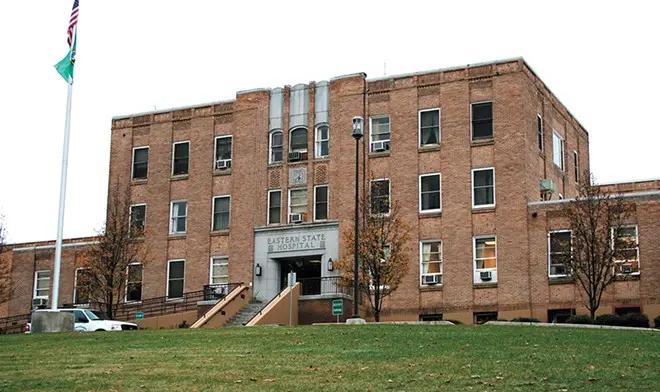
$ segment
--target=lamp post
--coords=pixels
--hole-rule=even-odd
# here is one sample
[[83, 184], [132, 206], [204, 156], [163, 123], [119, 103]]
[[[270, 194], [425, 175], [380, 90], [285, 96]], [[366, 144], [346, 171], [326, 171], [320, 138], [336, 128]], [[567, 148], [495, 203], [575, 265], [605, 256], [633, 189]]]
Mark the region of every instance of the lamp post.
[[356, 320], [360, 319], [358, 308], [358, 299], [359, 295], [358, 286], [358, 278], [359, 280], [358, 270], [359, 266], [358, 261], [359, 227], [359, 141], [362, 137], [364, 133], [363, 126], [364, 121], [362, 117], [357, 116], [352, 118], [352, 135], [356, 142], [356, 152], [355, 175], [355, 227], [354, 250], [354, 276], [353, 287], [354, 291], [353, 306], [353, 314], [352, 318]]

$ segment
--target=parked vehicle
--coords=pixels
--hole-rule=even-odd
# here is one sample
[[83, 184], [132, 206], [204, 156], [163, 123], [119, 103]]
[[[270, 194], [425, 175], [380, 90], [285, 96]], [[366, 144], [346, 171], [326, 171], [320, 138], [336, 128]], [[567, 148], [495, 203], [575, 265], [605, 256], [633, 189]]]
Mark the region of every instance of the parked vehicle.
[[[74, 331], [80, 332], [103, 331], [137, 330], [138, 328], [137, 324], [108, 319], [106, 315], [102, 312], [97, 310], [81, 309], [57, 309], [58, 312], [63, 312], [72, 313], [74, 316]], [[31, 333], [31, 323], [27, 323], [25, 329], [25, 333]], [[37, 312], [45, 312], [50, 310], [39, 309], [35, 311], [33, 314]]]

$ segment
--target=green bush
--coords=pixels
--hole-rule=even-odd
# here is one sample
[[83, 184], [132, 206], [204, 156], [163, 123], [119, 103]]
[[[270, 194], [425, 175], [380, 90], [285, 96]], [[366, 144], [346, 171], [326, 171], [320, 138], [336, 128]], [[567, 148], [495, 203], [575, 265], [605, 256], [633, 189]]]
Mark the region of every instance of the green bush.
[[573, 315], [566, 320], [566, 323], [573, 324], [594, 324], [595, 321], [589, 316], [587, 315]]
[[596, 324], [600, 325], [619, 326], [623, 325], [623, 321], [621, 316], [614, 314], [605, 314], [598, 316], [596, 319]]
[[519, 317], [511, 320], [513, 322], [523, 322], [538, 323], [539, 321], [539, 320], [535, 318], [523, 317]]
[[649, 319], [647, 315], [634, 313], [630, 313], [621, 317], [622, 322], [621, 325], [625, 326], [634, 327], [645, 328], [649, 328]]
[[660, 315], [659, 315], [654, 318], [654, 322], [655, 328], [656, 328], [660, 329]]
[[463, 322], [456, 320], [445, 320], [448, 321], [456, 325], [462, 325], [463, 323]]

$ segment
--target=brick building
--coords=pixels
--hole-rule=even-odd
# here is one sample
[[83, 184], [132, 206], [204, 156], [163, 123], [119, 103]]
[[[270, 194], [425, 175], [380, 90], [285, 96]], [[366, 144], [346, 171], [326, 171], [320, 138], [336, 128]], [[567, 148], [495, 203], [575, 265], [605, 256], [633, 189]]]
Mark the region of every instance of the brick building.
[[[255, 296], [268, 301], [282, 289], [287, 271], [295, 271], [300, 279], [319, 279], [319, 286], [302, 295], [323, 295], [323, 279], [340, 274], [330, 263], [342, 256], [341, 233], [353, 225], [355, 142], [350, 133], [353, 116], [365, 117], [365, 136], [359, 143], [362, 192], [368, 187], [381, 198], [400, 202], [402, 215], [412, 228], [411, 263], [403, 283], [387, 302], [381, 318], [410, 320], [440, 318], [471, 322], [494, 318], [534, 317], [545, 320], [585, 311], [576, 288], [553, 269], [550, 239], [566, 228], [559, 211], [565, 200], [576, 196], [581, 173], [589, 170], [589, 139], [586, 131], [521, 58], [368, 80], [365, 74], [348, 75], [321, 82], [238, 92], [234, 100], [113, 118], [109, 188], [130, 186], [132, 224], [149, 229], [150, 262], [133, 268], [142, 273], [139, 299], [164, 296], [174, 299], [210, 283], [251, 282]], [[600, 311], [609, 313], [620, 307], [638, 308], [652, 317], [660, 313], [660, 180], [638, 183], [608, 185], [608, 190], [625, 193], [637, 206], [636, 219], [632, 223], [639, 256], [624, 273], [635, 279], [615, 283]], [[62, 273], [62, 302], [73, 301], [75, 254], [62, 257], [72, 265]], [[16, 280], [28, 279], [27, 269], [23, 245], [16, 245], [12, 256]], [[26, 313], [30, 298], [24, 298], [27, 289], [5, 307], [8, 314]]]

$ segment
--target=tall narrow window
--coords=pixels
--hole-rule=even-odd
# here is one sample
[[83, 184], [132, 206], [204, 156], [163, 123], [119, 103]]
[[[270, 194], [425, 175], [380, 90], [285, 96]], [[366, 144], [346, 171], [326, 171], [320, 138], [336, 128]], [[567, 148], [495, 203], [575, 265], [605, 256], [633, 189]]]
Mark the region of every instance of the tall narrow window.
[[268, 192], [268, 220], [267, 224], [281, 224], [281, 198], [282, 194], [281, 190], [272, 190]]
[[214, 285], [221, 284], [229, 284], [228, 275], [228, 257], [212, 257], [211, 261], [210, 284]]
[[563, 171], [564, 169], [564, 140], [561, 136], [554, 132], [553, 133], [553, 163]]
[[315, 221], [328, 219], [328, 185], [319, 185], [314, 188], [315, 193], [314, 196], [314, 219]]
[[133, 149], [132, 179], [135, 180], [142, 179], [146, 179], [148, 175], [148, 165], [149, 151], [149, 147], [139, 147]]
[[167, 296], [168, 299], [179, 298], [183, 298], [184, 288], [185, 266], [185, 260], [171, 260], [168, 264]]
[[471, 110], [472, 140], [488, 139], [493, 137], [493, 111], [492, 102], [483, 102], [481, 103], [473, 103], [471, 106]]
[[173, 201], [171, 204], [170, 234], [178, 234], [186, 232], [187, 224], [187, 201]]
[[298, 218], [299, 214], [303, 216], [307, 213], [307, 190], [305, 187], [300, 189], [291, 189], [289, 192], [289, 219], [290, 223], [295, 223], [293, 218]]
[[419, 178], [419, 212], [437, 212], [441, 211], [441, 176], [439, 172], [435, 174], [421, 175]]
[[382, 152], [390, 150], [390, 116], [380, 116], [378, 117], [370, 118], [370, 152]]
[[283, 132], [280, 130], [271, 132], [269, 140], [270, 146], [269, 159], [269, 163], [273, 164], [274, 163], [278, 163], [282, 162], [283, 158]]
[[565, 276], [568, 272], [566, 269], [565, 264], [568, 260], [571, 254], [571, 246], [572, 242], [570, 230], [564, 230], [560, 231], [556, 231], [550, 232], [548, 237], [549, 245], [549, 276], [554, 277]]
[[184, 175], [188, 174], [189, 164], [189, 141], [179, 142], [173, 144], [173, 156], [172, 175]]
[[231, 168], [232, 158], [232, 146], [233, 136], [220, 136], [215, 138], [215, 157], [214, 170], [223, 170]]
[[291, 131], [290, 136], [290, 152], [307, 152], [307, 128], [297, 128]]
[[137, 204], [131, 206], [130, 211], [130, 220], [131, 224], [130, 227], [130, 231], [132, 236], [140, 236], [144, 234], [144, 230], [146, 226], [146, 204]]
[[143, 269], [143, 265], [140, 263], [130, 263], [127, 268], [126, 295], [125, 302], [130, 302], [141, 301], [142, 293]]
[[420, 138], [419, 143], [420, 147], [436, 145], [440, 143], [440, 109], [419, 110], [419, 136]]
[[79, 287], [87, 285], [85, 273], [85, 268], [78, 268], [75, 270], [74, 285], [74, 304], [87, 304], [89, 301], [86, 295], [83, 294], [79, 288]]
[[420, 268], [421, 276], [421, 285], [432, 284], [437, 284], [442, 283], [442, 244], [440, 240], [435, 241], [420, 241], [421, 269]]
[[315, 157], [318, 158], [329, 157], [329, 127], [326, 125], [319, 125], [316, 129], [316, 136]]
[[538, 114], [537, 117], [537, 124], [538, 142], [538, 146], [540, 151], [543, 151], [543, 122], [542, 118], [540, 114]]
[[371, 198], [370, 196], [371, 209], [371, 213], [375, 215], [382, 214], [389, 214], [390, 210], [390, 183], [388, 179], [380, 179], [371, 181], [370, 188]]
[[213, 231], [229, 229], [230, 225], [230, 196], [219, 196], [213, 198], [213, 220], [212, 229]]
[[477, 271], [484, 270], [494, 269], [497, 267], [496, 244], [496, 237], [474, 237], [474, 245], [475, 267]]
[[495, 191], [494, 168], [485, 168], [481, 169], [472, 169], [472, 186], [473, 190], [472, 207], [475, 208], [491, 207], [495, 206]]
[[575, 182], [578, 183], [579, 181], [579, 160], [578, 153], [577, 151], [573, 151], [574, 153], [574, 172]]
[[620, 250], [615, 258], [616, 267], [615, 268], [617, 274], [639, 274], [639, 255], [638, 232], [638, 228], [636, 225], [620, 227], [618, 230], [612, 229], [613, 244]]
[[49, 295], [50, 283], [50, 270], [41, 270], [35, 272], [35, 280], [33, 298], [39, 298], [48, 299]]

